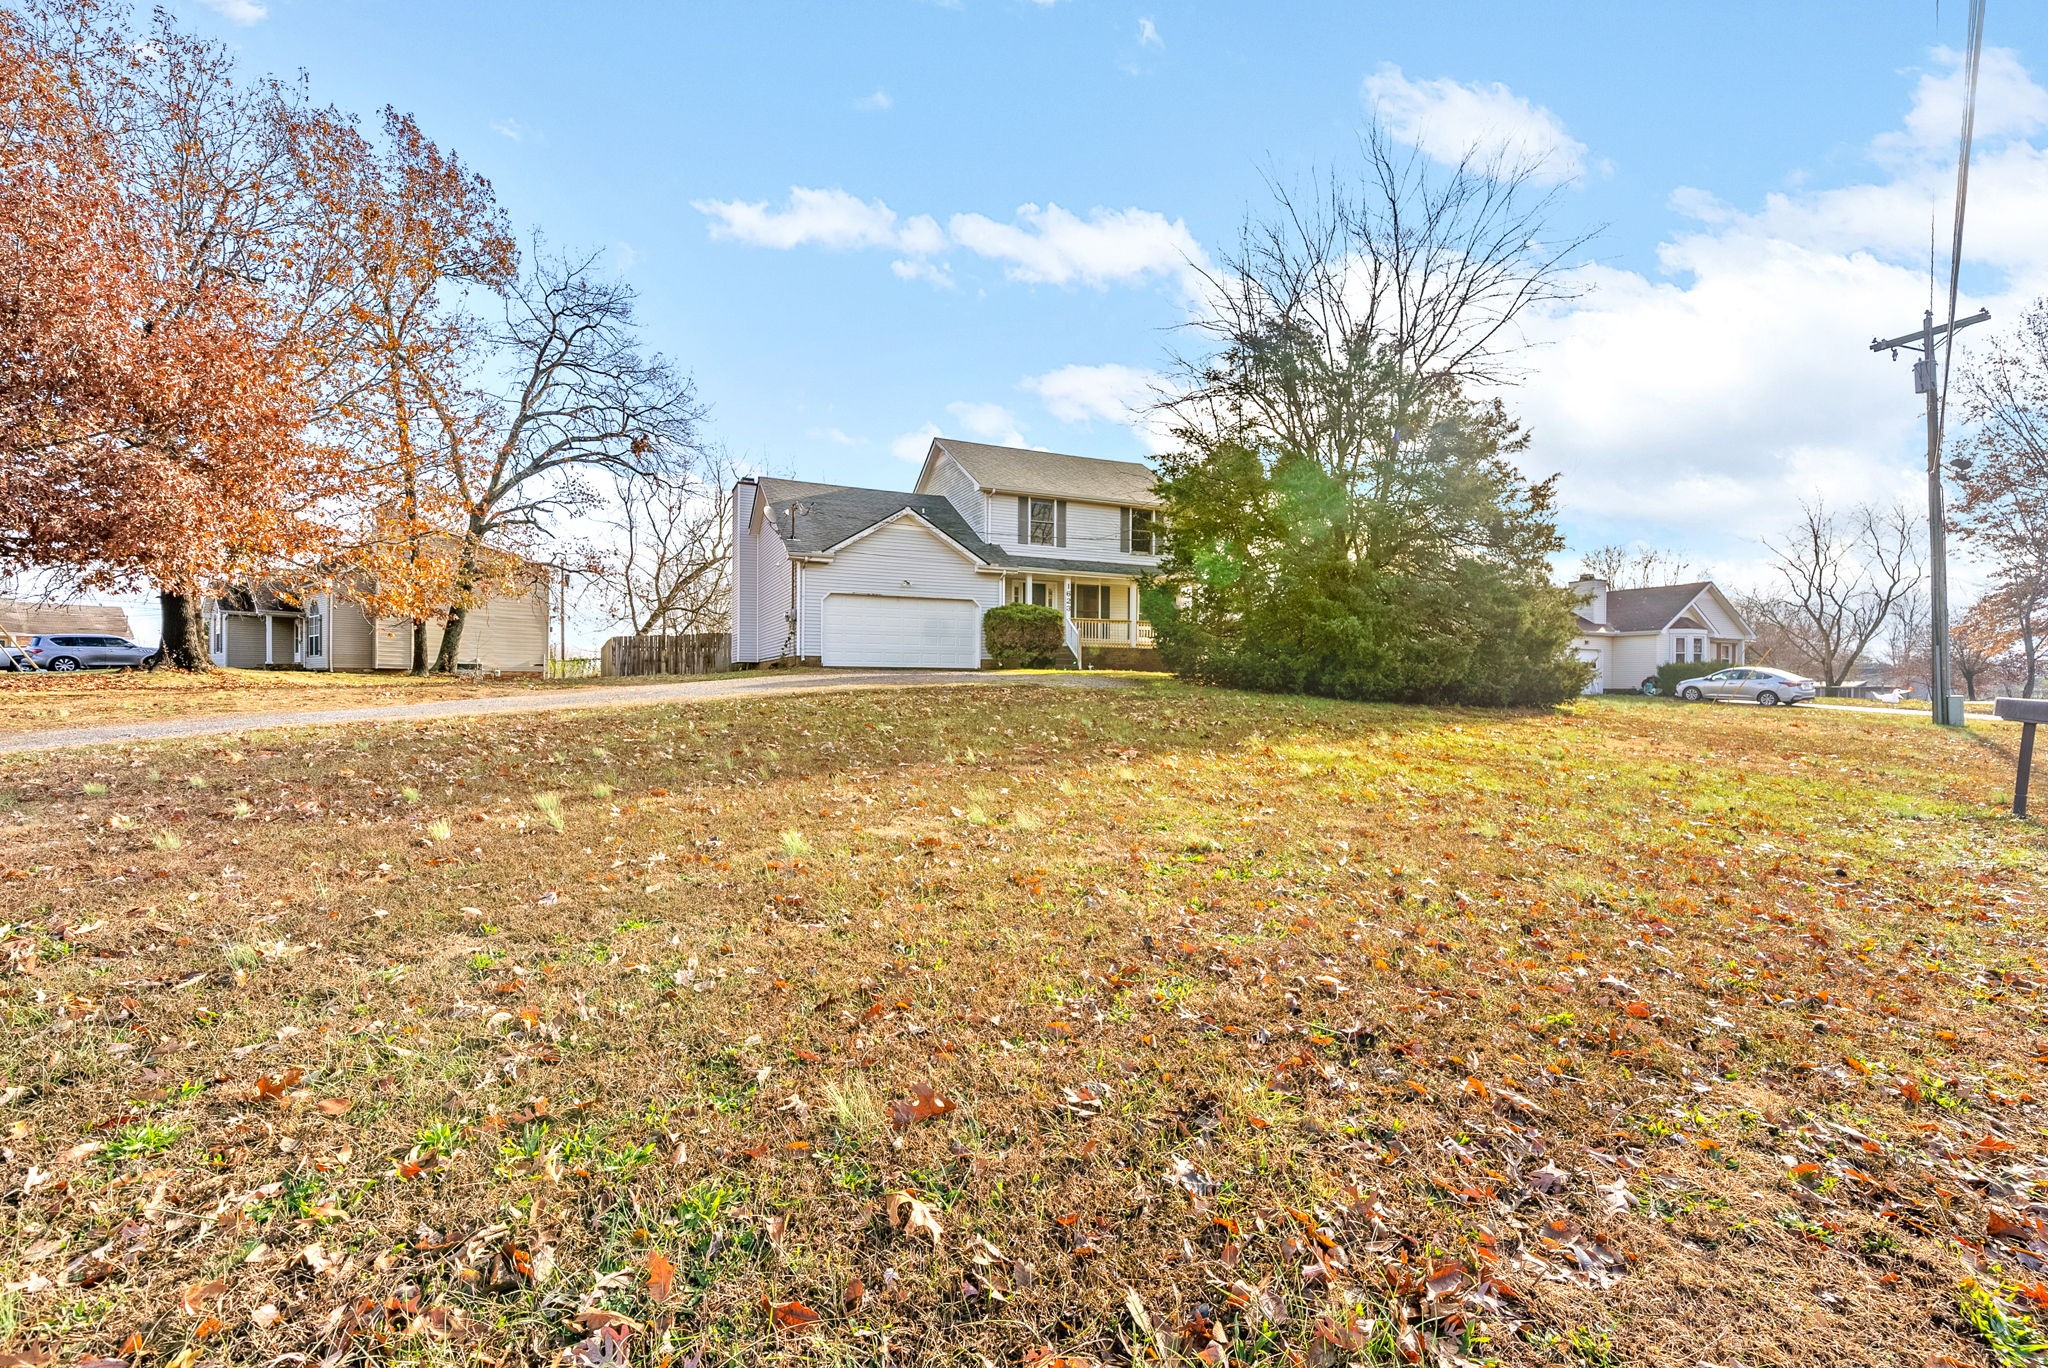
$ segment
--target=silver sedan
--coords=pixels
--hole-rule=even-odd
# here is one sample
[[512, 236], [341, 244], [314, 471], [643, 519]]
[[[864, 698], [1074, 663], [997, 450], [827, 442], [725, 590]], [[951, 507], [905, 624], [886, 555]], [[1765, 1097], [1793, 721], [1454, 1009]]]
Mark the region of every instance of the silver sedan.
[[1818, 695], [1819, 687], [1814, 681], [1790, 672], [1773, 668], [1743, 666], [1726, 669], [1684, 681], [1678, 689], [1679, 696], [1687, 701], [1737, 700], [1768, 706], [1809, 701]]

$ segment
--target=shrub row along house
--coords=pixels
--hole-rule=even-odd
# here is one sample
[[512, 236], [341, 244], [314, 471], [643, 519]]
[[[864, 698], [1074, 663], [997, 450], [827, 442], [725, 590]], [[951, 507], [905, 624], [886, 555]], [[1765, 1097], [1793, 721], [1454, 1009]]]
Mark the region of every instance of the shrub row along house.
[[982, 613], [1002, 603], [1033, 603], [1058, 608], [1067, 616], [1070, 653], [1088, 663], [1137, 664], [1153, 656], [1150, 626], [1142, 616], [1137, 578], [1157, 566], [1161, 532], [1153, 473], [1147, 465], [938, 438], [933, 439], [913, 491], [901, 492], [758, 477], [740, 480], [734, 495], [733, 629], [734, 663], [797, 661], [831, 666], [977, 668], [983, 663]]

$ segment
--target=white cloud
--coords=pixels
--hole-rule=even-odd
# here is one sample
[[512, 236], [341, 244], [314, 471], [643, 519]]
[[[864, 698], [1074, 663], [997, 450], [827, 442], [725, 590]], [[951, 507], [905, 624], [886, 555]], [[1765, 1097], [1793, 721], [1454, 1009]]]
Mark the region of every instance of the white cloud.
[[[1696, 188], [1675, 191], [1671, 202], [1687, 221], [1661, 244], [1653, 272], [1588, 269], [1589, 297], [1532, 325], [1532, 375], [1505, 399], [1535, 433], [1524, 466], [1538, 475], [1558, 470], [1564, 515], [1594, 540], [1644, 541], [1676, 546], [1706, 564], [1757, 565], [1757, 538], [1777, 531], [1800, 500], [1822, 495], [1832, 503], [1924, 499], [1922, 411], [1906, 364], [1868, 351], [1870, 338], [1900, 333], [1916, 325], [1928, 297], [1926, 227], [1933, 210], [1946, 247], [1953, 184], [1954, 126], [1945, 153], [1934, 147], [1950, 84], [1939, 75], [1919, 77], [1912, 108], [1899, 127], [1871, 141], [1871, 172], [1850, 185], [1773, 194], [1748, 213]], [[2007, 53], [1986, 53], [1986, 92], [1997, 91], [1972, 169], [1965, 279], [1964, 313], [1986, 304], [2007, 324], [2048, 288], [2048, 152], [2023, 140], [2048, 128], [2048, 96]], [[1963, 335], [1961, 346], [1979, 345], [1997, 322]], [[1936, 66], [1953, 66], [1954, 55], [1935, 52]]]
[[1049, 414], [1059, 421], [1081, 423], [1103, 420], [1130, 428], [1154, 454], [1167, 449], [1167, 436], [1161, 418], [1151, 408], [1165, 390], [1166, 378], [1157, 371], [1116, 363], [1093, 365], [1072, 364], [1022, 381], [1020, 387], [1037, 395]]
[[514, 142], [522, 142], [527, 131], [517, 120], [509, 117], [504, 119], [491, 121], [490, 126], [493, 131]]
[[836, 427], [826, 427], [808, 429], [806, 435], [814, 439], [825, 441], [838, 446], [852, 447], [862, 445], [861, 440], [850, 435]]
[[813, 245], [833, 249], [881, 247], [917, 255], [938, 251], [945, 245], [945, 233], [931, 217], [920, 215], [903, 220], [881, 200], [865, 201], [843, 190], [792, 187], [785, 207], [772, 209], [766, 202], [698, 200], [692, 206], [712, 219], [711, 236], [761, 247], [784, 249]]
[[199, 0], [206, 8], [238, 25], [252, 25], [267, 17], [267, 5], [259, 0]]
[[948, 405], [948, 411], [958, 423], [958, 430], [973, 438], [999, 445], [1023, 447], [1026, 443], [1013, 415], [1007, 408], [995, 403], [956, 402]]
[[885, 112], [893, 108], [893, 97], [884, 89], [878, 89], [870, 94], [854, 101], [853, 107], [857, 110], [868, 112]]
[[699, 200], [692, 205], [711, 220], [711, 236], [766, 248], [888, 249], [898, 254], [891, 268], [898, 277], [952, 287], [951, 266], [935, 259], [957, 249], [1003, 265], [1007, 277], [1024, 283], [1107, 287], [1167, 279], [1192, 294], [1198, 279], [1194, 270], [1207, 259], [1184, 222], [1147, 209], [1092, 209], [1085, 218], [1055, 204], [1021, 206], [1010, 223], [973, 213], [954, 214], [944, 227], [929, 214], [902, 218], [879, 199], [864, 200], [844, 190], [793, 187], [785, 204], [777, 208], [764, 201]]
[[1206, 259], [1184, 222], [1146, 209], [1094, 210], [1084, 219], [1054, 204], [1020, 206], [1013, 223], [1000, 223], [979, 214], [957, 214], [947, 223], [951, 239], [974, 254], [1005, 263], [1008, 277], [1024, 282], [1063, 285], [1081, 283], [1100, 289], [1113, 284], [1132, 284], [1155, 278], [1176, 279], [1191, 288], [1194, 268]]
[[909, 462], [922, 462], [928, 451], [932, 440], [944, 434], [936, 424], [926, 423], [922, 427], [894, 438], [889, 444], [891, 452], [899, 459]]
[[948, 263], [911, 258], [891, 261], [891, 271], [901, 280], [921, 280], [940, 288], [949, 289], [957, 288]]
[[1475, 147], [1485, 156], [1498, 152], [1510, 160], [1537, 163], [1539, 179], [1567, 182], [1582, 175], [1586, 169], [1587, 146], [1570, 136], [1561, 119], [1547, 108], [1534, 105], [1502, 83], [1462, 83], [1446, 78], [1410, 80], [1397, 65], [1386, 63], [1365, 79], [1362, 93], [1388, 135], [1439, 161], [1454, 162]]
[[905, 461], [921, 462], [927, 454], [932, 439], [945, 435], [963, 436], [999, 445], [1023, 447], [1027, 442], [1010, 410], [1000, 404], [962, 401], [949, 404], [946, 409], [952, 420], [951, 427], [944, 429], [931, 422], [895, 438], [889, 444], [892, 454]]
[[1153, 19], [1149, 17], [1141, 17], [1138, 22], [1138, 41], [1141, 46], [1164, 47], [1164, 42]]

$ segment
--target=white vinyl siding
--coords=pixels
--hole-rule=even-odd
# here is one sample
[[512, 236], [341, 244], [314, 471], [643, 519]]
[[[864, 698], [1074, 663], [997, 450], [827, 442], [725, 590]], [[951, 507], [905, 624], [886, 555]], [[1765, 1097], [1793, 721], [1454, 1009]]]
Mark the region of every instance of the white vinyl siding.
[[987, 503], [978, 485], [950, 456], [942, 456], [935, 466], [930, 479], [920, 486], [919, 492], [938, 494], [947, 499], [976, 533], [983, 535]]
[[821, 609], [827, 594], [880, 595], [934, 599], [966, 599], [986, 608], [1001, 603], [1002, 581], [1000, 574], [978, 573], [974, 563], [916, 518], [900, 518], [838, 549], [829, 563], [805, 565], [799, 583], [801, 656], [822, 656]]
[[983, 534], [987, 540], [1024, 555], [1129, 564], [1136, 570], [1156, 566], [1158, 556], [1131, 553], [1123, 550], [1123, 506], [1070, 500], [1065, 501], [1066, 521], [1064, 545], [1032, 544], [1018, 535], [1019, 495], [998, 494], [993, 503], [997, 515]]
[[1622, 690], [1636, 689], [1647, 678], [1654, 676], [1660, 663], [1660, 637], [1653, 634], [1616, 637], [1611, 648], [1612, 672], [1607, 687]]
[[734, 575], [733, 594], [734, 662], [751, 663], [783, 657], [789, 644], [788, 614], [791, 603], [791, 563], [786, 547], [765, 514], [757, 527], [753, 515], [755, 501], [761, 497], [758, 486], [742, 483], [734, 501]]

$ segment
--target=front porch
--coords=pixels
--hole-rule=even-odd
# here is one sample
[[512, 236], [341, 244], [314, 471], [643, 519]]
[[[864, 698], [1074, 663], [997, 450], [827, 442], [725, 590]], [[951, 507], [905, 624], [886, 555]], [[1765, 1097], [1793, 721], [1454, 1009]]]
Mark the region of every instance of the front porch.
[[1136, 579], [1081, 575], [1060, 575], [1040, 571], [1014, 573], [1006, 577], [1005, 600], [1011, 603], [1031, 603], [1059, 608], [1072, 624], [1082, 646], [1149, 648], [1154, 645], [1151, 624], [1142, 618]]

